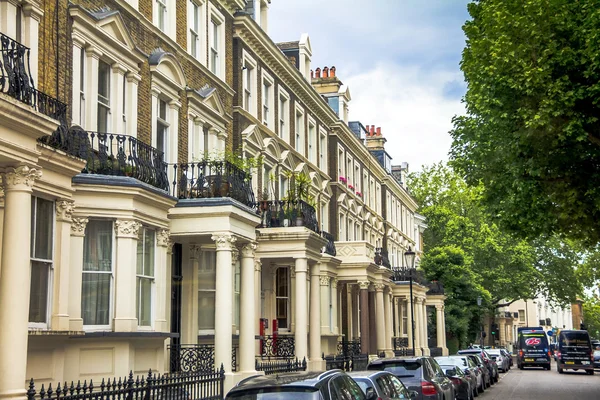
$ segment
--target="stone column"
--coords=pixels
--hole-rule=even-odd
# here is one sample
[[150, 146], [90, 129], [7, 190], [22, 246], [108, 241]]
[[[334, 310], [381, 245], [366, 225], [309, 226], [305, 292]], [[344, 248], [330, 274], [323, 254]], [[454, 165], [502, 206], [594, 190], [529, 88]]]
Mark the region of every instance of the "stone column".
[[390, 295], [389, 293], [384, 293], [383, 304], [384, 311], [385, 315], [385, 346], [384, 351], [385, 349], [386, 356], [391, 357], [395, 354], [393, 353], [392, 340], [392, 317]]
[[117, 220], [114, 226], [116, 238], [115, 299], [115, 309], [114, 326], [115, 332], [132, 332], [137, 331], [138, 323], [136, 309], [136, 296], [132, 295], [136, 292], [136, 277], [137, 243], [141, 224], [134, 220]]
[[70, 270], [69, 277], [69, 301], [68, 305], [69, 323], [69, 330], [74, 331], [83, 331], [83, 321], [81, 312], [82, 280], [84, 245], [85, 230], [88, 222], [88, 218], [72, 218], [70, 237], [70, 253], [69, 266]]
[[169, 231], [165, 229], [161, 229], [157, 231], [156, 239], [157, 243], [156, 254], [157, 261], [155, 265], [156, 287], [156, 294], [155, 332], [170, 332], [169, 320], [166, 318], [170, 315], [167, 311], [170, 304], [171, 268], [170, 269], [171, 259], [169, 249], [171, 246]]
[[239, 343], [239, 363], [241, 372], [250, 374], [255, 373], [255, 353], [255, 339], [254, 332], [256, 316], [255, 289], [255, 282], [254, 259], [257, 246], [255, 243], [248, 243], [242, 247], [241, 254], [241, 261], [240, 314]]
[[[412, 349], [413, 345], [412, 346], [413, 340], [413, 328], [415, 325], [414, 320], [416, 316], [413, 311], [411, 314], [411, 307], [415, 306], [411, 302], [411, 298], [405, 303], [405, 308], [407, 315], [407, 333], [408, 345], [407, 347]], [[417, 346], [416, 341], [416, 335], [415, 338], [415, 356], [416, 354], [416, 350]], [[414, 297], [412, 300], [414, 301]]]
[[333, 314], [332, 321], [333, 319], [332, 334], [339, 334], [339, 322], [341, 314], [338, 309], [339, 305], [338, 299], [340, 295], [338, 291], [338, 278], [331, 278], [332, 292], [332, 310]]
[[31, 278], [30, 255], [31, 225], [31, 204], [32, 190], [35, 180], [41, 178], [41, 170], [22, 165], [5, 168], [2, 172], [2, 183], [4, 187], [4, 202], [5, 207], [2, 242], [2, 273], [0, 280], [0, 399], [26, 398], [25, 388], [27, 363], [28, 341], [28, 324]]
[[422, 311], [420, 299], [415, 297], [413, 300], [414, 312], [414, 318], [415, 330], [414, 334], [415, 344], [415, 355], [422, 355], [421, 348], [423, 347], [421, 342], [422, 338], [422, 325], [421, 323], [422, 319], [421, 315]]
[[[262, 285], [262, 264], [260, 260], [256, 259], [254, 261], [254, 276], [255, 274], [254, 283], [254, 291], [255, 313], [254, 317], [255, 335], [256, 336], [260, 335], [260, 323], [259, 319], [263, 317], [262, 312], [262, 300], [263, 296]], [[260, 354], [260, 342], [256, 339], [254, 349], [255, 347], [255, 355]]]
[[422, 306], [421, 304], [422, 312], [422, 346], [424, 349], [425, 355], [429, 355], [430, 354], [428, 346], [428, 342], [427, 315], [427, 311], [426, 300], [422, 298]]
[[321, 351], [321, 311], [320, 270], [320, 263], [316, 263], [311, 266], [310, 297], [310, 323], [309, 330], [310, 370], [320, 370], [324, 368]]
[[369, 309], [368, 313], [369, 317], [369, 337], [370, 341], [369, 346], [370, 354], [377, 354], [377, 335], [378, 327], [376, 305], [376, 292], [373, 287], [369, 292]]
[[330, 283], [331, 277], [324, 275], [319, 277], [320, 286], [321, 294], [321, 323], [322, 333], [326, 334], [330, 334], [333, 330], [332, 326], [333, 322], [331, 319], [330, 310], [330, 295], [331, 297], [330, 288]]
[[386, 347], [385, 339], [386, 333], [384, 297], [383, 289], [386, 287], [382, 284], [375, 284], [376, 296], [376, 328], [377, 350], [377, 354], [385, 353]]
[[436, 305], [436, 329], [437, 333], [436, 338], [436, 342], [437, 347], [443, 348], [444, 342], [443, 344], [444, 340], [445, 333], [443, 329], [443, 306], [441, 305]]
[[360, 290], [357, 285], [352, 285], [352, 289], [350, 293], [352, 301], [352, 307], [351, 311], [352, 317], [352, 337], [351, 335], [352, 340], [360, 339], [360, 329], [359, 304]]
[[360, 304], [360, 331], [361, 353], [369, 354], [370, 345], [369, 330], [369, 305], [368, 307], [369, 299], [368, 289], [371, 282], [365, 281], [358, 281], [359, 288]]
[[[62, 331], [69, 331], [69, 298], [70, 294], [69, 289], [70, 281], [69, 277], [70, 269], [70, 234], [71, 230], [72, 214], [74, 210], [74, 201], [69, 199], [60, 199], [55, 202], [56, 221], [55, 230], [54, 257], [55, 263], [53, 281], [53, 296], [51, 322], [51, 326], [53, 330]], [[81, 275], [77, 278], [81, 279]]]
[[308, 321], [307, 314], [307, 282], [308, 262], [307, 258], [300, 257], [295, 259], [295, 297], [294, 301], [295, 309], [295, 338], [296, 356], [300, 362], [305, 358], [308, 359], [307, 347], [307, 325]]
[[216, 270], [215, 305], [215, 368], [220, 368], [222, 364], [227, 376], [232, 374], [232, 335], [233, 313], [233, 286], [232, 251], [236, 242], [236, 238], [229, 234], [214, 234], [211, 239], [216, 242]]

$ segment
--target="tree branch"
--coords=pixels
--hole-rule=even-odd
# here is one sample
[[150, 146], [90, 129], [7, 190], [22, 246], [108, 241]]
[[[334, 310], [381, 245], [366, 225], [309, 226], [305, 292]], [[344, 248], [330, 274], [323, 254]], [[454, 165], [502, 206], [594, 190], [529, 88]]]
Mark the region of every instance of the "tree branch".
[[515, 302], [519, 300], [520, 299], [513, 299], [512, 301], [503, 303], [499, 303], [500, 299], [497, 300], [491, 303], [493, 304], [495, 308], [499, 308], [509, 306]]

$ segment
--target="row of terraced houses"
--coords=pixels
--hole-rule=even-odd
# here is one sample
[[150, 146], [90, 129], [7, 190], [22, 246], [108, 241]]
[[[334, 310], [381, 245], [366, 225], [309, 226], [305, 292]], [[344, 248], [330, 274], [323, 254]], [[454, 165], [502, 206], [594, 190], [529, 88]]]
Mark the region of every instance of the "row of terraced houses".
[[426, 226], [406, 185], [407, 164], [392, 165], [381, 128], [349, 120], [350, 93], [337, 76], [335, 67], [313, 68], [310, 39], [303, 34], [298, 41], [274, 43], [267, 34], [269, 0], [1, 0], [0, 164], [3, 189], [0, 193], [0, 399], [24, 398], [30, 385], [84, 381], [152, 372], [159, 375], [222, 368], [226, 388], [274, 362], [305, 359], [309, 371], [328, 368], [328, 360], [357, 355], [390, 355], [415, 348], [416, 354], [446, 354], [443, 289], [415, 274], [413, 286], [408, 283], [406, 251], [414, 249], [417, 266], [422, 252], [421, 235]]

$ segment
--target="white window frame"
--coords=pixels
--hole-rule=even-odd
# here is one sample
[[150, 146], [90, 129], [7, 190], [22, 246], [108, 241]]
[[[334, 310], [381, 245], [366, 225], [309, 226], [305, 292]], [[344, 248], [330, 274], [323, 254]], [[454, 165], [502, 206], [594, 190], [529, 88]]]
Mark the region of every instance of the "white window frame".
[[323, 128], [319, 128], [319, 156], [318, 154], [319, 163], [318, 167], [323, 171], [327, 173], [327, 132]]
[[[33, 268], [33, 262], [43, 263], [47, 264], [48, 274], [46, 301], [45, 322], [28, 322], [29, 328], [38, 329], [49, 329], [51, 322], [51, 315], [53, 296], [52, 297], [54, 284], [53, 280], [54, 270], [54, 252], [56, 225], [56, 219], [55, 202], [45, 198], [37, 196], [32, 196], [32, 201], [35, 202], [35, 206], [31, 216], [31, 225], [32, 223], [31, 238], [30, 268]], [[38, 199], [51, 202], [52, 204], [52, 213], [51, 218], [52, 228], [51, 259], [45, 259], [37, 258], [33, 253], [35, 249], [36, 234], [37, 232], [35, 228], [37, 219], [37, 203]], [[28, 307], [28, 316], [30, 310]]]
[[[294, 129], [295, 137], [295, 149], [299, 154], [305, 155], [304, 142], [306, 134], [305, 118], [305, 114], [303, 108], [297, 104], [294, 109], [295, 111], [294, 115], [295, 119]], [[300, 124], [297, 123], [300, 122]]]
[[[200, 274], [200, 270], [203, 265], [205, 253], [214, 253], [212, 260], [214, 260], [213, 271], [215, 278], [214, 285], [214, 289], [200, 289], [197, 285], [198, 297], [198, 304], [196, 305], [198, 314], [199, 316], [200, 310], [200, 304], [199, 302], [201, 297], [199, 292], [212, 292], [216, 295], [216, 248], [212, 247], [203, 247], [201, 252], [199, 256], [198, 269], [198, 274]], [[198, 335], [210, 335], [215, 333], [215, 328], [214, 330], [215, 322], [213, 318], [213, 329], [200, 329], [199, 320], [198, 323]], [[214, 311], [216, 317], [216, 308]]]
[[317, 128], [315, 120], [309, 116], [308, 118], [307, 141], [307, 156], [308, 160], [314, 164], [317, 164]]
[[154, 0], [154, 8], [153, 12], [154, 18], [154, 23], [157, 28], [163, 32], [168, 33], [169, 24], [168, 17], [170, 13], [168, 11], [168, 0]]
[[[101, 133], [112, 133], [111, 120], [111, 100], [112, 92], [111, 87], [113, 79], [112, 69], [110, 63], [102, 59], [98, 63], [97, 80], [98, 78], [98, 90], [96, 107], [97, 117], [96, 122], [97, 124], [94, 130]], [[101, 68], [102, 64], [106, 66], [107, 93], [106, 97], [100, 94], [100, 75], [102, 70]], [[101, 130], [100, 121], [100, 109], [106, 109], [106, 115], [105, 128]]]
[[340, 177], [344, 177], [347, 181], [348, 178], [345, 173], [346, 167], [346, 163], [345, 150], [342, 146], [338, 145], [337, 158], [338, 156], [338, 182]]
[[275, 129], [275, 109], [274, 105], [275, 91], [274, 79], [268, 74], [263, 69], [262, 78], [262, 120], [263, 124], [270, 128], [274, 133]]
[[354, 167], [354, 161], [352, 156], [348, 153], [347, 152], [346, 163], [346, 171], [347, 175], [346, 177], [348, 186], [353, 185], [351, 186], [355, 187], [354, 182], [354, 170], [353, 165]]
[[[188, 50], [189, 54], [196, 59], [199, 60], [202, 65], [206, 65], [206, 47], [207, 43], [206, 32], [206, 4], [205, 0], [188, 0], [187, 6], [188, 18], [188, 28], [187, 32], [188, 36]], [[194, 12], [197, 11], [197, 19]]]
[[255, 117], [257, 116], [257, 104], [258, 102], [256, 96], [258, 92], [257, 67], [256, 61], [247, 53], [243, 51], [242, 59], [243, 61], [242, 75], [243, 85], [243, 108], [248, 112]]
[[[171, 149], [170, 148], [171, 144], [170, 141], [171, 137], [170, 122], [169, 123], [170, 117], [169, 100], [159, 96], [157, 103], [157, 109], [155, 110], [156, 128], [154, 133], [155, 141], [155, 147], [159, 150], [161, 150], [161, 146], [166, 159]], [[163, 138], [163, 142], [161, 144], [158, 135], [160, 127], [164, 128]], [[163, 118], [161, 115], [161, 107], [164, 104], [165, 113]]]
[[[145, 236], [148, 231], [152, 231], [154, 235], [153, 244], [153, 260], [154, 264], [152, 268], [153, 275], [148, 275], [138, 273], [137, 269], [137, 265], [140, 255], [138, 251], [136, 262], [136, 316], [138, 323], [138, 330], [153, 330], [154, 328], [156, 305], [155, 307], [156, 291], [156, 277], [157, 255], [156, 230], [143, 226], [140, 230], [137, 246], [138, 250], [141, 242], [142, 248], [142, 260], [144, 260], [145, 250]], [[141, 325], [140, 322], [141, 304], [137, 303], [137, 296], [141, 296], [141, 287], [139, 284], [142, 279], [151, 280], [150, 303], [150, 325]], [[145, 265], [142, 265], [142, 269], [144, 270]]]
[[355, 187], [354, 191], [357, 192], [362, 192], [362, 181], [360, 171], [360, 164], [356, 161], [355, 160], [354, 167], [354, 187]]
[[[283, 266], [279, 266], [276, 270], [274, 276], [275, 312], [275, 319], [279, 321], [279, 316], [277, 313], [277, 300], [282, 299], [287, 299], [286, 310], [287, 328], [281, 328], [278, 322], [278, 333], [289, 332], [291, 331], [292, 318], [291, 311], [292, 294], [291, 279], [291, 267]], [[278, 285], [277, 276], [280, 269], [287, 269], [287, 296], [282, 296], [278, 295]]]
[[277, 125], [278, 136], [286, 142], [290, 144], [290, 117], [289, 113], [290, 107], [290, 97], [288, 93], [280, 86], [278, 86], [278, 127]]
[[[208, 44], [209, 48], [208, 61], [208, 67], [211, 72], [222, 80], [225, 80], [225, 61], [226, 57], [225, 50], [225, 19], [222, 13], [221, 14], [211, 2], [209, 8], [209, 15]], [[215, 39], [215, 33], [217, 37]]]

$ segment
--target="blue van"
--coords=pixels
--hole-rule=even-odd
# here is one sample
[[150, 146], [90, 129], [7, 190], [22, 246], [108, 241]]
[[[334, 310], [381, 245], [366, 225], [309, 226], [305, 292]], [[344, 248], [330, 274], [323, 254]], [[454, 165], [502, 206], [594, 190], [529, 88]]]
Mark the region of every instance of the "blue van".
[[545, 369], [550, 370], [551, 351], [546, 333], [542, 329], [535, 328], [528, 330], [524, 329], [518, 331], [518, 343], [517, 364], [518, 368], [522, 370], [525, 367], [541, 367]]

